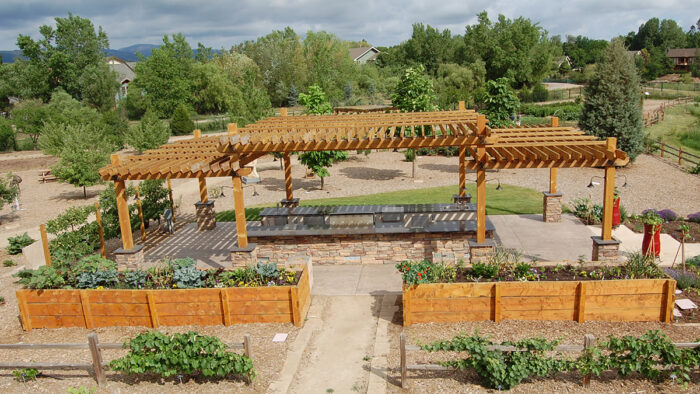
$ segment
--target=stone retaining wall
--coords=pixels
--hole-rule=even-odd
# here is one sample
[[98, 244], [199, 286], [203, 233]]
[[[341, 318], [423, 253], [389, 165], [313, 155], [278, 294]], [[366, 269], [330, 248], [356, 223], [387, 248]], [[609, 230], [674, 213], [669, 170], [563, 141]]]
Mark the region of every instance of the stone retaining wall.
[[463, 233], [405, 233], [403, 234], [369, 234], [347, 235], [311, 236], [249, 237], [249, 241], [256, 244], [254, 254], [244, 254], [232, 252], [233, 265], [243, 265], [255, 260], [268, 259], [272, 261], [284, 261], [295, 256], [304, 255], [310, 256], [316, 264], [394, 264], [407, 260], [436, 259], [453, 262], [461, 259], [469, 263], [469, 241], [472, 235]]

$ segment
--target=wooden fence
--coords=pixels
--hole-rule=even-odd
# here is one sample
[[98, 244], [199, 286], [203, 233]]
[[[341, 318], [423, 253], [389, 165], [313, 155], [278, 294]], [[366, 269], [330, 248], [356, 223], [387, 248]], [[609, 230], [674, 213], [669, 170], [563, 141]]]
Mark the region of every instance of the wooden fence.
[[700, 156], [695, 155], [691, 153], [683, 151], [682, 147], [675, 147], [664, 142], [661, 142], [659, 147], [660, 151], [660, 157], [664, 158], [667, 154], [668, 155], [678, 158], [678, 165], [682, 166], [684, 162], [685, 162], [694, 166], [698, 166], [700, 163]]
[[[401, 387], [406, 389], [408, 377], [406, 373], [410, 370], [415, 371], [454, 371], [455, 369], [451, 367], [447, 367], [437, 364], [421, 364], [409, 365], [407, 362], [407, 351], [418, 351], [423, 350], [418, 346], [410, 345], [406, 345], [405, 333], [400, 333], [400, 359]], [[593, 346], [596, 340], [593, 335], [588, 334], [584, 336], [583, 345], [566, 344], [557, 346], [555, 351], [560, 352], [581, 352], [587, 348]], [[526, 351], [526, 349], [517, 348], [513, 346], [494, 345], [487, 348], [490, 350], [513, 351]], [[700, 347], [700, 342], [692, 342], [690, 343], [673, 343], [677, 348], [693, 348]], [[582, 381], [583, 387], [589, 386], [591, 375], [584, 375]]]
[[669, 107], [688, 103], [693, 102], [693, 97], [680, 97], [675, 99], [663, 102], [661, 105], [654, 109], [647, 111], [643, 113], [643, 117], [644, 127], [648, 127], [660, 122], [664, 120], [665, 116], [665, 109]]
[[[96, 381], [100, 386], [106, 382], [106, 377], [105, 372], [108, 368], [107, 364], [103, 362], [102, 350], [107, 349], [123, 349], [123, 344], [117, 343], [99, 343], [97, 333], [88, 334], [88, 343], [57, 343], [35, 344], [0, 344], [0, 350], [32, 350], [47, 349], [72, 350], [89, 349], [91, 354], [92, 363], [59, 363], [37, 362], [6, 362], [0, 363], [0, 369], [9, 370], [26, 369], [49, 370], [84, 370], [93, 372]], [[226, 346], [230, 348], [244, 349], [244, 353], [248, 358], [252, 358], [250, 338], [250, 334], [245, 334], [241, 343], [227, 343]]]

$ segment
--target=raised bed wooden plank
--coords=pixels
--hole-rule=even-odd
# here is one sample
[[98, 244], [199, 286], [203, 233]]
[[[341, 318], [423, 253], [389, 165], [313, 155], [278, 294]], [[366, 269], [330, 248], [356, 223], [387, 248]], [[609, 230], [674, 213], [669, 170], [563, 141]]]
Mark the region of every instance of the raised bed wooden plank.
[[290, 299], [291, 286], [281, 286], [277, 287], [273, 287], [241, 288], [231, 288], [227, 289], [230, 301], [245, 300], [277, 301]]
[[178, 303], [185, 302], [189, 303], [204, 302], [209, 302], [220, 303], [220, 289], [174, 289], [170, 290], [151, 290], [155, 304], [170, 303]]
[[667, 279], [641, 279], [637, 280], [616, 280], [594, 281], [587, 281], [587, 296], [604, 295], [619, 295], [642, 294], [662, 294], [666, 280]]
[[57, 304], [41, 303], [27, 303], [27, 312], [32, 316], [83, 316], [83, 311], [80, 303], [61, 303]]
[[139, 317], [147, 317], [151, 315], [147, 304], [128, 304], [104, 303], [94, 304], [91, 299], [90, 307], [93, 317], [102, 316], [116, 316]]
[[85, 321], [83, 315], [79, 316], [31, 316], [32, 328], [49, 328], [72, 327], [85, 327]]
[[196, 325], [223, 325], [223, 318], [220, 314], [219, 316], [159, 316], [159, 324], [162, 326], [173, 326]]
[[593, 311], [586, 309], [585, 318], [588, 321], [592, 320], [601, 321], [619, 321], [623, 322], [644, 321], [662, 321], [664, 316], [664, 312], [660, 306], [653, 308], [631, 308], [627, 310], [620, 309], [606, 310], [602, 309]]
[[151, 327], [151, 321], [150, 317], [138, 316], [92, 316], [92, 322], [94, 327], [101, 327], [124, 326], [138, 326]]
[[611, 309], [627, 309], [631, 307], [638, 308], [648, 308], [659, 307], [664, 299], [664, 295], [659, 293], [660, 294], [644, 294], [628, 295], [586, 296], [586, 310]]
[[523, 320], [574, 320], [575, 316], [575, 309], [566, 309], [556, 310], [552, 309], [546, 310], [514, 310], [502, 309], [502, 319]]
[[578, 282], [502, 282], [501, 297], [518, 297], [531, 296], [536, 297], [545, 295], [550, 296], [555, 296], [562, 295], [569, 296], [574, 296], [576, 293]]
[[229, 304], [229, 311], [231, 315], [249, 315], [272, 314], [282, 314], [291, 313], [290, 301], [231, 301]]
[[286, 314], [264, 315], [231, 315], [232, 322], [237, 324], [260, 323], [287, 323], [292, 322], [293, 317], [291, 313]]
[[550, 296], [546, 296], [537, 297], [533, 296], [527, 297], [501, 297], [501, 305], [502, 311], [529, 310], [554, 310], [567, 309], [574, 310], [576, 306], [575, 303], [577, 297], [573, 295], [567, 296], [556, 295]]
[[157, 303], [156, 307], [159, 317], [170, 316], [215, 316], [220, 317], [222, 313], [220, 300], [216, 302], [193, 302], [171, 303]]
[[491, 311], [462, 311], [460, 312], [415, 312], [411, 313], [411, 322], [414, 323], [437, 322], [446, 322], [469, 321], [484, 321], [491, 320]]
[[471, 311], [490, 311], [493, 307], [493, 299], [482, 297], [473, 297], [475, 298], [431, 299], [420, 299], [416, 298], [411, 300], [411, 310], [416, 313], [423, 312], [448, 312]]
[[143, 290], [90, 290], [90, 304], [109, 303], [132, 304], [146, 304], [147, 302], [146, 292]]
[[458, 284], [430, 284], [420, 285], [416, 287], [410, 287], [408, 290], [412, 297], [417, 298], [455, 298], [478, 297], [492, 297], [494, 283], [460, 283]]
[[78, 290], [22, 290], [25, 294], [26, 303], [74, 303], [81, 304], [80, 296]]

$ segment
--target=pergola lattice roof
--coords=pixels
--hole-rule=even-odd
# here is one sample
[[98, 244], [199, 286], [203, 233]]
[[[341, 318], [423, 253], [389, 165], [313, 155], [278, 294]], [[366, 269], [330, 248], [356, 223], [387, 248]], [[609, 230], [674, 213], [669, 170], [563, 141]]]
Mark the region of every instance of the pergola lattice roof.
[[315, 116], [316, 115], [274, 117], [261, 120], [226, 136], [190, 139], [167, 144], [139, 155], [132, 155], [99, 170], [104, 180], [191, 178], [244, 175], [242, 168], [259, 157], [274, 152], [381, 149], [462, 146], [467, 148], [472, 157], [466, 160], [468, 169], [485, 168], [585, 167], [627, 164], [627, 155], [606, 142], [569, 127], [527, 127], [500, 129], [490, 129], [484, 117], [471, 110], [401, 113], [369, 113]]

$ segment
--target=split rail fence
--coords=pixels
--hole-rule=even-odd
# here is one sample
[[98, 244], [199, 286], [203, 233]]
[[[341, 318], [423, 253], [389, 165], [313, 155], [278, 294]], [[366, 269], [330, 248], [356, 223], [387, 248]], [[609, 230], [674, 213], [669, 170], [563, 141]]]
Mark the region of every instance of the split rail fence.
[[[59, 363], [37, 362], [6, 362], [0, 363], [0, 370], [34, 369], [39, 370], [84, 370], [93, 372], [96, 381], [100, 386], [106, 382], [106, 376], [105, 372], [108, 368], [107, 364], [103, 362], [102, 350], [107, 349], [123, 349], [123, 344], [119, 343], [99, 343], [98, 337], [96, 333], [88, 334], [88, 343], [57, 343], [35, 344], [0, 344], [0, 350], [30, 350], [49, 349], [74, 350], [89, 349], [91, 354], [92, 363]], [[245, 334], [241, 343], [226, 343], [227, 347], [237, 349], [244, 349], [244, 353], [248, 358], [252, 358], [250, 339], [250, 334]]]
[[[454, 371], [456, 368], [447, 367], [437, 364], [415, 364], [413, 365], [407, 364], [407, 351], [418, 351], [423, 350], [418, 346], [406, 344], [405, 333], [400, 333], [400, 359], [401, 387], [406, 389], [408, 380], [407, 371]], [[591, 333], [584, 336], [584, 344], [580, 345], [566, 344], [557, 346], [554, 351], [561, 352], [581, 352], [590, 347], [594, 346], [596, 339]], [[489, 350], [514, 351], [527, 351], [513, 346], [493, 345], [488, 347]], [[695, 348], [700, 347], [700, 342], [691, 342], [689, 343], [673, 343], [673, 345], [679, 348]], [[591, 375], [589, 374], [583, 376], [582, 383], [584, 387], [588, 387], [590, 383]]]
[[678, 158], [678, 165], [682, 166], [684, 162], [685, 162], [694, 166], [698, 166], [700, 163], [700, 156], [687, 152], [683, 151], [682, 147], [675, 147], [671, 145], [666, 144], [665, 142], [661, 142], [660, 147], [660, 157], [664, 158], [666, 154]]
[[648, 127], [660, 122], [664, 120], [665, 116], [665, 112], [666, 108], [678, 105], [690, 103], [694, 100], [692, 97], [680, 97], [675, 99], [664, 102], [656, 108], [643, 113], [643, 117], [644, 127]]

